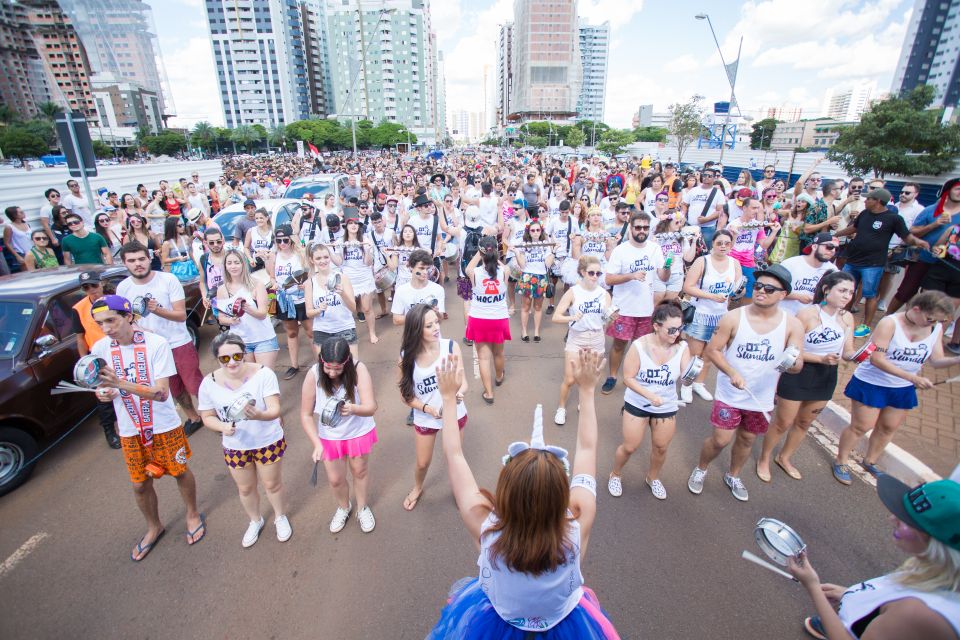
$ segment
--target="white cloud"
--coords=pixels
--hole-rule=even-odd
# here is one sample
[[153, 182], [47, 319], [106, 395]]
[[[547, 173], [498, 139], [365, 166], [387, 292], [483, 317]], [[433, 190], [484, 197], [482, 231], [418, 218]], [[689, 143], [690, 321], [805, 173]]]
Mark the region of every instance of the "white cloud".
[[170, 125], [190, 127], [197, 122], [205, 120], [222, 127], [223, 119], [210, 40], [206, 36], [190, 38], [176, 48], [170, 47], [164, 53], [164, 62], [178, 116], [171, 121]]

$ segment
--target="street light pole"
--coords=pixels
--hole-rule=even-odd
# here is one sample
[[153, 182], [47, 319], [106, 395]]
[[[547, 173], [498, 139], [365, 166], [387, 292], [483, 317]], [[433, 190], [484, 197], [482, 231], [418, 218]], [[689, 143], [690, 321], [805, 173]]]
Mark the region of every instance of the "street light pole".
[[[727, 71], [727, 66], [721, 48], [711, 21], [709, 15], [705, 13], [696, 14], [695, 18], [699, 20], [706, 20], [714, 40], [724, 68], [731, 90], [731, 95], [724, 121], [721, 137], [720, 156], [719, 161], [722, 164], [726, 143], [726, 134], [730, 121], [730, 109], [735, 102], [735, 90], [736, 74], [731, 78]], [[739, 61], [740, 53], [742, 46], [742, 36], [738, 50], [737, 61]]]

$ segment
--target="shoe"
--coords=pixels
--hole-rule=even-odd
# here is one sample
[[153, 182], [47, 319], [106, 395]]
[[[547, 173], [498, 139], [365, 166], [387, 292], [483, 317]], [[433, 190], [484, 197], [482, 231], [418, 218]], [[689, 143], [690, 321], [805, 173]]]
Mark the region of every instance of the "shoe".
[[333, 517], [330, 522], [329, 529], [331, 533], [339, 533], [344, 528], [352, 510], [352, 503], [348, 503], [348, 507], [346, 509], [338, 507]]
[[608, 377], [604, 383], [601, 388], [601, 393], [608, 395], [612, 392], [616, 385], [617, 381], [616, 377]]
[[728, 473], [726, 473], [723, 478], [724, 482], [728, 487], [735, 498], [740, 501], [748, 501], [748, 493], [740, 478], [732, 476]]
[[292, 528], [286, 515], [281, 515], [275, 519], [275, 527], [278, 541], [282, 543], [290, 539], [292, 535]]
[[849, 465], [843, 464], [833, 463], [832, 466], [833, 475], [837, 481], [845, 485], [852, 485], [852, 480], [851, 471]]
[[364, 508], [358, 511], [357, 517], [360, 528], [363, 533], [370, 533], [375, 528], [376, 522], [372, 510], [366, 505]]
[[546, 312], [548, 315], [552, 315], [555, 309], [554, 305], [551, 304], [547, 306]]
[[860, 338], [866, 337], [870, 335], [872, 331], [871, 331], [870, 327], [864, 324], [860, 324], [855, 328], [854, 335], [855, 337]]
[[283, 380], [289, 380], [293, 378], [297, 375], [299, 371], [299, 367], [294, 367], [290, 366], [287, 370], [283, 376]]
[[202, 428], [203, 424], [201, 420], [189, 420], [184, 423], [184, 431], [185, 435], [189, 437], [198, 431]]
[[693, 400], [693, 391], [691, 385], [681, 385], [680, 390], [679, 401], [689, 405]]
[[406, 425], [409, 426], [413, 426], [414, 422], [414, 410], [411, 408], [407, 416], [406, 421]]
[[537, 343], [541, 342], [541, 336], [537, 335], [536, 334], [533, 338], [533, 340], [536, 344]]
[[692, 383], [691, 388], [692, 392], [696, 393], [700, 398], [708, 402], [713, 401], [714, 397], [707, 389], [703, 383]]
[[809, 635], [818, 640], [828, 640], [826, 634], [819, 616], [811, 616], [804, 619], [804, 629]]
[[530, 341], [530, 337], [527, 335], [525, 335], [521, 337], [521, 341], [527, 343], [531, 342]]
[[115, 430], [115, 426], [113, 424], [109, 425], [104, 425], [103, 427], [105, 438], [110, 448], [117, 450], [121, 449], [121, 441]]
[[756, 465], [756, 474], [758, 478], [762, 481], [769, 484], [772, 480], [772, 475], [768, 472], [761, 472], [759, 465], [759, 459]]
[[610, 475], [608, 479], [608, 486], [607, 484], [608, 491], [612, 496], [617, 497], [622, 496], [622, 482], [620, 476]]
[[357, 320], [362, 323], [365, 323], [366, 320], [364, 312], [357, 312]]
[[688, 488], [691, 493], [698, 495], [702, 493], [703, 487], [703, 482], [707, 471], [695, 467], [688, 480]]
[[260, 533], [265, 523], [262, 517], [257, 521], [251, 521], [246, 530], [242, 540], [242, 547], [247, 548], [251, 547], [258, 541]]
[[650, 487], [651, 491], [655, 498], [659, 500], [665, 500], [667, 497], [667, 493], [663, 484], [660, 479], [656, 479], [652, 481], [646, 480], [647, 485]]
[[474, 345], [474, 341], [464, 337], [462, 340], [464, 344], [468, 346], [472, 346]]
[[563, 426], [566, 421], [566, 410], [563, 406], [557, 409], [555, 414], [554, 421], [556, 425]]
[[878, 302], [877, 309], [878, 311], [885, 312], [887, 311], [887, 306], [886, 301], [882, 300]]
[[960, 343], [948, 343], [943, 346], [950, 352], [955, 355], [960, 355]]
[[882, 472], [875, 464], [869, 463], [864, 459], [860, 464], [863, 469], [864, 469], [874, 477], [878, 477]]

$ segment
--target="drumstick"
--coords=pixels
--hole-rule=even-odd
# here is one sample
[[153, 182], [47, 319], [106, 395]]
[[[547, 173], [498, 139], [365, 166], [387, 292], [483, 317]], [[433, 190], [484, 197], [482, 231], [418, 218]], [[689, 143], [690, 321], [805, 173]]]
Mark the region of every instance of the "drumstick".
[[310, 481], [310, 484], [316, 488], [318, 481], [318, 470], [319, 462], [315, 461]]
[[960, 375], [958, 375], [947, 379], [933, 383], [934, 385], [938, 385], [947, 383], [960, 382]]
[[741, 555], [742, 558], [767, 569], [777, 574], [787, 578], [795, 582], [799, 582], [792, 575], [776, 566], [766, 561], [752, 553], [746, 550], [744, 550]]
[[[753, 400], [758, 404], [760, 404], [760, 402], [757, 398], [749, 388], [750, 387], [744, 387], [743, 391], [746, 391]], [[769, 412], [765, 411], [761, 411], [768, 422], [771, 420], [771, 416]]]

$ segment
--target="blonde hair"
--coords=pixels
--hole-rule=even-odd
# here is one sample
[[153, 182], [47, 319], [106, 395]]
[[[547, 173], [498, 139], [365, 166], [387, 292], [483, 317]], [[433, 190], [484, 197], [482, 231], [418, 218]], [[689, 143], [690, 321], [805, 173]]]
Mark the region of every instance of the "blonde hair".
[[601, 264], [598, 256], [590, 254], [582, 254], [578, 260], [577, 272], [582, 277], [584, 276], [585, 272], [590, 264], [595, 264], [599, 266]]
[[909, 558], [902, 564], [895, 575], [895, 580], [901, 585], [925, 592], [943, 591], [960, 592], [960, 551], [954, 549], [935, 539], [931, 538], [925, 551]]
[[233, 278], [227, 270], [225, 265], [226, 259], [232, 256], [236, 257], [240, 261], [242, 269], [239, 280], [241, 285], [245, 287], [252, 295], [256, 289], [250, 272], [249, 265], [247, 258], [241, 250], [233, 247], [225, 250], [224, 258], [223, 281], [224, 285], [230, 284], [234, 284]]

